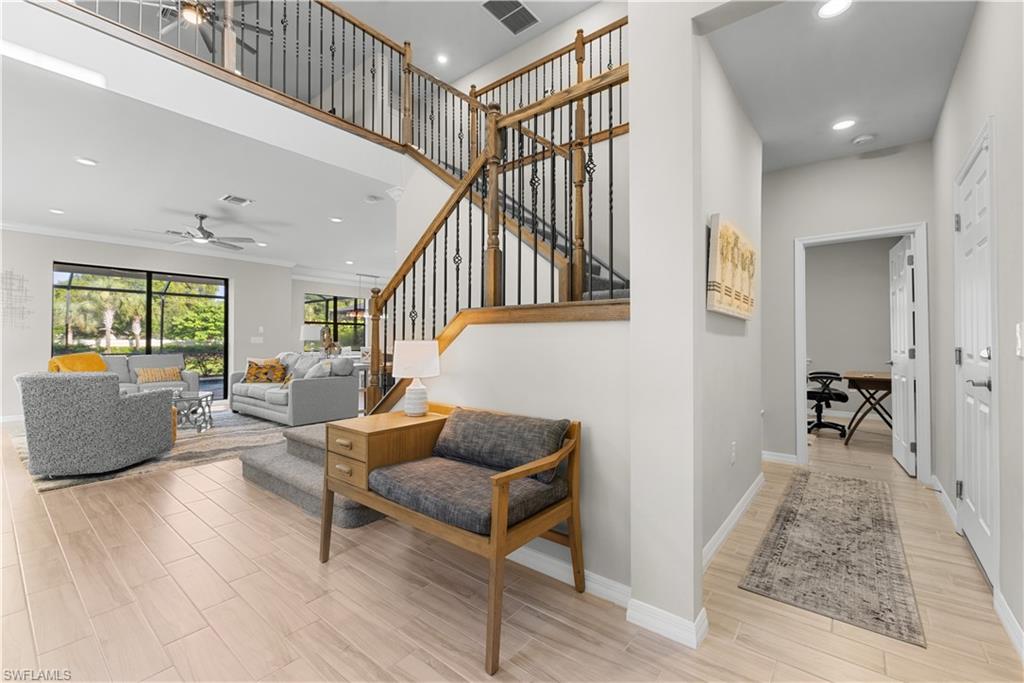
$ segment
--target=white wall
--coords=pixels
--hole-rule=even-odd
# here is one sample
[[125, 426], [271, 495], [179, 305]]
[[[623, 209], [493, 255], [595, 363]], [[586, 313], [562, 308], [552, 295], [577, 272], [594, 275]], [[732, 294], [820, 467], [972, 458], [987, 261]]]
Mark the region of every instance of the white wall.
[[[586, 569], [625, 586], [630, 584], [629, 425], [623, 418], [628, 408], [629, 362], [620, 351], [628, 346], [628, 322], [562, 322], [558, 323], [473, 325], [465, 329], [441, 357], [441, 376], [426, 380], [430, 400], [472, 407], [487, 408], [532, 416], [581, 420], [582, 426], [582, 519]], [[530, 544], [535, 549], [568, 562], [567, 548], [539, 539]]]
[[[806, 248], [806, 300], [807, 356], [812, 360], [807, 370], [824, 370], [842, 373], [847, 370], [886, 371], [890, 352], [889, 251], [900, 238], [885, 238]], [[855, 395], [848, 404], [833, 404], [833, 409], [852, 413], [859, 404], [859, 396]]]
[[[702, 518], [703, 543], [707, 544], [757, 478], [761, 471], [760, 381], [762, 308], [758, 308], [753, 318], [747, 321], [708, 311], [703, 312], [701, 361], [702, 365], [703, 485], [704, 490]], [[705, 220], [709, 225], [711, 214], [718, 213], [739, 227], [755, 247], [761, 248], [761, 181], [762, 143], [736, 97], [708, 41], [702, 37], [699, 41], [700, 75], [700, 117], [701, 203]], [[730, 461], [735, 443], [735, 462]], [[755, 285], [755, 297], [761, 288]]]
[[[793, 247], [795, 238], [925, 221], [930, 222], [933, 211], [932, 154], [930, 142], [920, 142], [901, 148], [888, 155], [871, 158], [850, 157], [811, 164], [765, 174], [763, 178], [762, 287], [763, 334], [762, 393], [764, 411], [764, 450], [795, 455], [797, 438], [803, 438], [803, 429], [798, 431], [794, 403], [794, 264]], [[933, 339], [932, 375], [948, 369], [948, 357], [943, 356], [941, 340]], [[932, 406], [941, 400], [933, 386]], [[929, 229], [930, 238], [941, 231]], [[942, 295], [934, 294], [932, 302]]]
[[[630, 356], [639, 364], [630, 374], [629, 388], [632, 600], [626, 618], [694, 646], [703, 635], [699, 626], [705, 617], [702, 605], [702, 507], [703, 503], [701, 398], [702, 374], [699, 365], [703, 314], [705, 231], [697, 185], [700, 166], [699, 101], [696, 47], [691, 25], [694, 16], [712, 7], [709, 3], [636, 3], [629, 4], [631, 44], [630, 222], [631, 286]], [[665, 88], [665, 73], [673, 75], [674, 87]], [[657, 371], [648, 371], [651, 360], [657, 358]]]
[[[244, 369], [247, 358], [268, 356], [296, 346], [298, 327], [292, 324], [292, 286], [290, 269], [253, 262], [183, 254], [177, 252], [47, 236], [4, 230], [0, 234], [2, 268], [5, 274], [9, 272], [26, 278], [29, 312], [22, 325], [5, 319], [3, 326], [2, 363], [2, 405], [0, 416], [21, 415], [20, 399], [13, 377], [24, 372], [44, 371], [51, 354], [52, 267], [54, 261], [93, 265], [156, 270], [227, 278], [229, 282], [229, 371]], [[261, 336], [262, 343], [254, 342], [252, 338]]]
[[955, 174], [988, 117], [992, 117], [993, 198], [998, 280], [996, 357], [999, 374], [992, 379], [999, 402], [1000, 559], [999, 586], [1019, 624], [1024, 623], [1024, 467], [1022, 461], [1024, 406], [1022, 399], [1022, 360], [1015, 356], [1014, 324], [1024, 318], [1024, 282], [1021, 269], [1024, 173], [1022, 169], [1022, 22], [1022, 6], [1018, 3], [980, 2], [978, 6], [935, 133], [934, 142], [934, 228], [931, 232], [932, 300], [941, 302], [931, 314], [933, 348], [945, 371], [933, 377], [933, 421], [932, 434], [934, 471], [947, 492], [954, 490], [953, 373], [949, 371], [948, 349], [953, 347], [953, 204], [952, 191]]

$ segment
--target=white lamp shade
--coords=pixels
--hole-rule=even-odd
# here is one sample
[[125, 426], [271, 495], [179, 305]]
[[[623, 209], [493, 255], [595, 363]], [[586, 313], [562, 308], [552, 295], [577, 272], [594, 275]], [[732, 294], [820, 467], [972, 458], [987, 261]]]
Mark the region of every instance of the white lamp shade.
[[303, 325], [300, 330], [300, 341], [319, 341], [320, 337], [321, 325], [310, 324], [308, 325]]
[[415, 378], [434, 377], [440, 374], [438, 345], [436, 341], [396, 341], [394, 347], [392, 376], [396, 378]]

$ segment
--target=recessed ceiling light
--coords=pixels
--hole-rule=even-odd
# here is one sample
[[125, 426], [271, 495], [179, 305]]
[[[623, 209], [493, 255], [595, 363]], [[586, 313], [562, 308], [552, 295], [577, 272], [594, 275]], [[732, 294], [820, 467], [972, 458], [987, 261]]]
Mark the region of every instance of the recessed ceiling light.
[[449, 60], [448, 56], [446, 54], [440, 53], [442, 54], [438, 54], [436, 59], [439, 64], [447, 64]]
[[343, 222], [343, 218], [337, 217], [329, 217], [329, 221], [333, 223], [339, 223]]
[[354, 262], [350, 260], [346, 260], [345, 263], [347, 265], [354, 265]]
[[832, 125], [832, 129], [836, 131], [840, 131], [848, 129], [852, 127], [856, 124], [856, 120], [852, 119], [843, 119], [836, 122]]
[[65, 214], [65, 211], [60, 209], [54, 208], [50, 208], [49, 210], [50, 214], [61, 215]]
[[823, 19], [828, 19], [836, 17], [842, 14], [848, 10], [852, 4], [852, 0], [829, 0], [818, 8], [817, 15]]
[[92, 159], [83, 157], [76, 157], [75, 160], [78, 164], [85, 166], [94, 167], [99, 163]]
[[855, 145], [862, 145], [870, 142], [876, 139], [876, 134], [862, 134], [852, 139], [851, 143]]
[[258, 241], [257, 243], [256, 241], [256, 246], [261, 247], [266, 247], [269, 245], [265, 242], [262, 242]]

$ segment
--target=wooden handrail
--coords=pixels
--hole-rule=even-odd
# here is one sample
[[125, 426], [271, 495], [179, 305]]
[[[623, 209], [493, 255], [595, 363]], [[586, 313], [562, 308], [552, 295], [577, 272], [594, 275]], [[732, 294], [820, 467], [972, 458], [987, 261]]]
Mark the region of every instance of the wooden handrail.
[[[553, 61], [573, 52], [576, 48], [575, 41], [535, 60], [529, 64], [482, 87], [477, 87], [476, 92], [479, 97], [549, 62]], [[619, 19], [584, 36], [584, 44], [600, 38], [609, 33], [628, 24], [628, 16]]]
[[573, 85], [524, 107], [517, 111], [507, 114], [499, 119], [498, 124], [500, 128], [505, 128], [538, 115], [582, 99], [588, 96], [628, 81], [629, 77], [629, 64], [623, 64], [590, 79]]
[[353, 15], [331, 0], [316, 0], [316, 2], [351, 24], [385, 44], [401, 54], [405, 53], [405, 47], [367, 24]]
[[454, 188], [451, 194], [417, 242], [410, 251], [394, 275], [380, 292], [379, 299], [382, 305], [389, 300], [406, 276], [411, 270], [413, 265], [427, 247], [435, 235], [443, 226], [445, 221], [458, 204], [464, 199], [488, 161], [488, 154], [484, 153], [477, 156], [463, 178]]
[[439, 79], [423, 69], [410, 63], [410, 71], [431, 82], [443, 89], [451, 93], [458, 98], [470, 104], [471, 107], [480, 107], [479, 103], [475, 101], [467, 94], [447, 83]]

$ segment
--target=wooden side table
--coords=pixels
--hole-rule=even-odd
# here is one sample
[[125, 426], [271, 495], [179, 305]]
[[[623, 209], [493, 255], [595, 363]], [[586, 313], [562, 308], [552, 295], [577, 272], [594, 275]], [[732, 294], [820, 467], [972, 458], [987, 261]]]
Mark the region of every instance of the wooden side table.
[[321, 528], [320, 561], [325, 563], [329, 557], [335, 492], [345, 495], [348, 489], [368, 490], [368, 474], [377, 468], [430, 456], [448, 415], [430, 413], [421, 417], [410, 417], [402, 413], [384, 413], [330, 422], [326, 426], [326, 446]]

